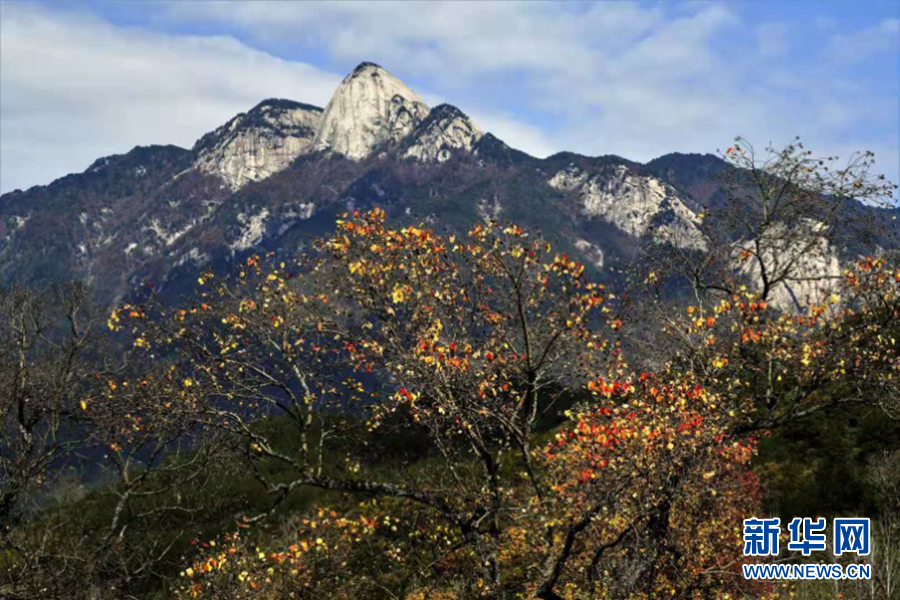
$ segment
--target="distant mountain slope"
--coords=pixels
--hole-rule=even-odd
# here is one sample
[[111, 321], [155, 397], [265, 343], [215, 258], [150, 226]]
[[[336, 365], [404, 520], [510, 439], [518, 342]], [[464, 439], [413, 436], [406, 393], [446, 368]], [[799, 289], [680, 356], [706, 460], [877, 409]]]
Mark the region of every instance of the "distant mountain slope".
[[431, 109], [397, 78], [373, 63], [363, 63], [343, 80], [325, 109], [289, 100], [265, 100], [202, 137], [190, 150], [169, 146], [138, 147], [126, 154], [99, 159], [83, 173], [66, 176], [48, 185], [0, 195], [0, 284], [49, 282], [70, 278], [90, 279], [105, 302], [128, 296], [145, 279], [166, 291], [186, 287], [196, 279], [196, 271], [210, 265], [223, 266], [244, 255], [264, 249], [289, 254], [333, 227], [335, 217], [348, 209], [382, 205], [395, 220], [426, 221], [435, 227], [462, 230], [478, 220], [509, 220], [539, 230], [602, 275], [626, 267], [644, 243], [673, 245], [689, 251], [705, 247], [697, 214], [722, 197], [717, 176], [730, 167], [716, 156], [669, 154], [643, 165], [615, 156], [589, 157], [563, 152], [542, 160], [515, 149], [483, 130], [458, 108], [443, 104]]
[[[0, 197], [0, 276], [4, 282], [17, 281], [23, 283], [56, 281], [73, 277], [93, 279], [106, 291], [120, 290], [124, 281], [144, 256], [161, 251], [172, 236], [177, 235], [173, 220], [182, 220], [190, 211], [185, 209], [195, 198], [215, 198], [221, 184], [219, 180], [193, 174], [190, 185], [176, 177], [190, 167], [192, 155], [189, 151], [172, 146], [137, 147], [127, 154], [98, 159], [84, 173], [65, 176], [46, 186], [37, 186], [27, 191], [14, 191]], [[171, 206], [174, 201], [182, 205], [177, 210]]]

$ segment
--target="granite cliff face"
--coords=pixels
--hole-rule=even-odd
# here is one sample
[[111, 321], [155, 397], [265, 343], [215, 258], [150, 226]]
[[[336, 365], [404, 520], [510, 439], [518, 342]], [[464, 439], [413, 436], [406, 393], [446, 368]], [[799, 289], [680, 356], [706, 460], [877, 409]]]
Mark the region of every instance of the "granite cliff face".
[[200, 139], [194, 147], [197, 158], [193, 166], [199, 170], [221, 177], [231, 190], [237, 190], [252, 181], [259, 181], [287, 167], [294, 159], [310, 150], [322, 117], [322, 108], [286, 100], [265, 100], [249, 111], [238, 115], [222, 126]]
[[[751, 281], [759, 281], [763, 267], [768, 278], [774, 282], [769, 297], [773, 306], [783, 311], [800, 310], [815, 304], [828, 303], [835, 291], [837, 281], [841, 278], [842, 268], [839, 253], [829, 241], [817, 235], [823, 224], [809, 219], [790, 227], [778, 224], [763, 232], [759, 239], [764, 249], [758, 258], [753, 254], [754, 248], [750, 243], [737, 248], [731, 259], [736, 269], [750, 276]], [[832, 298], [837, 301], [836, 295]]]
[[326, 108], [318, 133], [313, 144], [313, 150], [338, 153], [350, 159], [358, 160], [366, 157], [377, 148], [389, 142], [398, 142], [408, 135], [428, 114], [429, 110], [421, 98], [394, 76], [379, 66], [372, 63], [362, 63], [342, 81]]
[[623, 163], [596, 173], [587, 172], [574, 165], [569, 165], [566, 169], [556, 172], [547, 183], [554, 188], [574, 193], [578, 196], [582, 213], [589, 218], [600, 218], [610, 223], [629, 235], [639, 238], [652, 233], [653, 240], [688, 249], [704, 249], [706, 242], [698, 226], [700, 221], [696, 214], [686, 206], [675, 189], [655, 177], [638, 173]]
[[428, 116], [416, 129], [411, 135], [408, 143], [402, 153], [403, 157], [410, 157], [422, 161], [432, 161], [443, 162], [449, 159], [454, 151], [472, 152], [476, 144], [485, 134], [461, 111], [457, 108], [447, 104], [441, 104], [431, 110]]

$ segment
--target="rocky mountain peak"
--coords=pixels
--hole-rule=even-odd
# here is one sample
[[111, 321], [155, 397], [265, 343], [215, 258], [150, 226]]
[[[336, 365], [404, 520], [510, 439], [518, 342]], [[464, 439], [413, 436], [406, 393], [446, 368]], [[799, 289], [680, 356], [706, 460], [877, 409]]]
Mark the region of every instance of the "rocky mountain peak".
[[457, 150], [472, 152], [475, 145], [485, 134], [472, 122], [466, 114], [456, 107], [448, 104], [442, 104], [433, 108], [426, 119], [418, 126], [410, 136], [402, 155], [424, 161], [434, 161], [443, 162], [449, 159], [453, 152]]
[[287, 167], [296, 157], [309, 151], [321, 121], [322, 109], [311, 105], [282, 99], [269, 99], [261, 102], [249, 111], [238, 115], [220, 127], [202, 137], [195, 145], [193, 150], [196, 155], [195, 167], [201, 171], [220, 176], [233, 191], [249, 182], [263, 179]]
[[450, 119], [458, 119], [469, 120], [469, 118], [462, 110], [455, 106], [447, 103], [442, 103], [432, 108], [426, 121], [427, 122], [433, 123]]
[[351, 72], [351, 76], [359, 72], [369, 69], [384, 70], [381, 66], [373, 62], [365, 61], [361, 61]]
[[374, 63], [362, 62], [340, 84], [326, 108], [320, 127], [313, 144], [313, 150], [339, 153], [353, 160], [365, 158], [374, 150], [386, 143], [399, 141], [412, 132], [428, 115], [429, 109], [419, 96], [393, 75]]

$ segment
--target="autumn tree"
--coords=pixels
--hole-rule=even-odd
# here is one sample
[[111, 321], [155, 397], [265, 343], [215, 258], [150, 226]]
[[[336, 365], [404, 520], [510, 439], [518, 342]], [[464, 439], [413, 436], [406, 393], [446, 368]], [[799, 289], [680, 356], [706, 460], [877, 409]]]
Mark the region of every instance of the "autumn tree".
[[[184, 517], [202, 504], [190, 490], [209, 481], [208, 459], [219, 447], [183, 415], [166, 410], [175, 387], [169, 382], [174, 372], [161, 366], [129, 362], [129, 352], [111, 352], [115, 341], [103, 335], [107, 313], [96, 308], [85, 285], [70, 284], [56, 288], [31, 290], [16, 288], [0, 292], [0, 416], [2, 424], [0, 443], [0, 485], [3, 529], [0, 533], [0, 595], [16, 598], [78, 598], [90, 593], [95, 597], [118, 597], [123, 589], [146, 582], [167, 558], [184, 531], [171, 531], [164, 524], [172, 514]], [[70, 472], [103, 472], [103, 491], [88, 499], [83, 482], [65, 483]], [[86, 511], [70, 511], [75, 502]]]
[[[527, 594], [560, 599], [569, 587], [611, 594], [607, 558], [624, 553], [632, 560], [631, 574], [651, 596], [660, 589], [690, 589], [714, 563], [701, 561], [686, 579], [683, 560], [671, 560], [671, 549], [690, 540], [689, 529], [716, 504], [698, 499], [715, 483], [738, 479], [753, 448], [737, 451], [713, 414], [719, 404], [685, 375], [656, 381], [651, 374], [635, 375], [624, 361], [618, 339], [623, 324], [608, 310], [605, 288], [585, 279], [583, 264], [553, 251], [545, 241], [513, 225], [478, 225], [464, 238], [420, 227], [391, 228], [378, 209], [339, 221], [337, 232], [291, 268], [275, 259], [249, 258], [232, 282], [203, 276], [207, 291], [190, 307], [176, 310], [124, 307], [113, 315], [116, 325], [133, 331], [134, 345], [149, 358], [164, 357], [172, 363], [174, 393], [166, 414], [179, 413], [241, 445], [245, 462], [272, 497], [272, 511], [242, 518], [242, 526], [265, 517], [299, 490], [313, 488], [379, 497], [412, 509], [452, 541], [443, 562], [455, 565], [454, 576], [471, 581], [474, 565], [479, 595]], [[435, 466], [424, 470], [406, 461], [387, 474], [367, 459], [367, 438], [406, 436], [424, 443], [420, 458]], [[260, 423], [276, 416], [295, 432], [291, 437], [275, 436]], [[427, 566], [409, 581], [428, 580], [436, 565]], [[710, 537], [711, 549], [731, 539], [732, 534]], [[744, 490], [734, 498], [753, 498]], [[354, 435], [355, 447], [343, 441]]]
[[894, 185], [875, 173], [875, 158], [870, 152], [852, 154], [846, 161], [816, 155], [797, 140], [780, 149], [768, 147], [761, 151], [740, 137], [722, 155], [728, 165], [720, 171], [718, 191], [703, 210], [702, 231], [711, 243], [703, 251], [651, 248], [655, 259], [641, 271], [628, 293], [634, 312], [629, 319], [646, 324], [643, 339], [630, 338], [630, 349], [646, 364], [661, 365], [671, 360], [732, 400], [731, 411], [750, 419], [743, 430], [773, 428], [837, 406], [858, 405], [876, 406], [896, 416], [892, 355], [897, 306], [893, 267], [896, 261]]
[[31, 290], [22, 288], [0, 289], [0, 429], [0, 522], [4, 530], [22, 513], [30, 495], [54, 477], [50, 468], [70, 459], [75, 451], [85, 446], [87, 434], [78, 424], [82, 404], [93, 392], [93, 374], [98, 367], [90, 362], [97, 358], [96, 347], [95, 316], [84, 288], [74, 284], [51, 289]]
[[736, 293], [745, 284], [762, 299], [784, 310], [803, 310], [829, 296], [840, 279], [844, 261], [896, 244], [895, 185], [876, 172], [874, 153], [857, 152], [842, 160], [837, 157], [816, 155], [797, 139], [782, 148], [768, 146], [761, 150], [742, 137], [720, 155], [727, 164], [717, 176], [717, 191], [701, 210], [701, 230], [708, 243], [704, 251], [650, 248], [656, 259], [655, 276], [663, 278], [673, 274], [687, 282], [697, 300]]
[[728, 409], [743, 422], [733, 425], [738, 433], [774, 429], [817, 413], [844, 407], [874, 407], [890, 418], [896, 418], [900, 409], [900, 363], [897, 350], [900, 316], [900, 271], [889, 259], [869, 257], [846, 269], [834, 287], [832, 296], [800, 314], [780, 312], [759, 296], [745, 289], [713, 306], [689, 306], [679, 315], [673, 315], [667, 329], [667, 334], [678, 339], [679, 350], [672, 356], [671, 369], [688, 369], [703, 383], [729, 399]]

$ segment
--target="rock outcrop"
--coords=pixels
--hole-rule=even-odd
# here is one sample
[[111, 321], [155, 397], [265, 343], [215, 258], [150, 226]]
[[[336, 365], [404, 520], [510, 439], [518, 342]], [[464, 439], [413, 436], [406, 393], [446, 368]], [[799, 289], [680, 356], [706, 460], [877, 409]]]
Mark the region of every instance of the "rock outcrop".
[[574, 193], [579, 197], [582, 214], [588, 218], [599, 217], [611, 223], [621, 230], [635, 237], [650, 235], [657, 241], [670, 243], [682, 248], [704, 248], [706, 242], [698, 227], [699, 219], [679, 197], [675, 189], [654, 177], [635, 173], [625, 165], [618, 165], [614, 169], [600, 173], [589, 173], [573, 165], [566, 169], [558, 171], [547, 183], [557, 189]]
[[322, 116], [322, 108], [287, 100], [265, 100], [246, 113], [241, 113], [222, 126], [200, 139], [194, 147], [197, 158], [194, 166], [204, 172], [220, 176], [232, 190], [237, 190], [248, 182], [261, 180], [287, 167], [294, 159], [310, 150]]
[[320, 127], [313, 144], [313, 150], [338, 153], [355, 160], [365, 158], [375, 150], [389, 142], [398, 142], [407, 136], [427, 117], [429, 110], [422, 99], [397, 78], [374, 63], [362, 63], [342, 81], [326, 108]]
[[779, 224], [768, 228], [759, 235], [759, 245], [748, 243], [734, 247], [735, 253], [731, 258], [735, 269], [747, 277], [750, 284], [758, 293], [763, 291], [763, 266], [771, 287], [768, 298], [771, 304], [779, 310], [802, 312], [814, 305], [826, 303], [831, 299], [838, 300], [842, 270], [839, 254], [822, 231], [823, 225], [818, 221], [806, 220], [791, 227]]
[[416, 159], [422, 161], [432, 161], [443, 162], [449, 159], [454, 151], [472, 152], [476, 144], [485, 134], [459, 109], [446, 103], [433, 108], [426, 119], [421, 123], [409, 137], [402, 153], [403, 157]]

